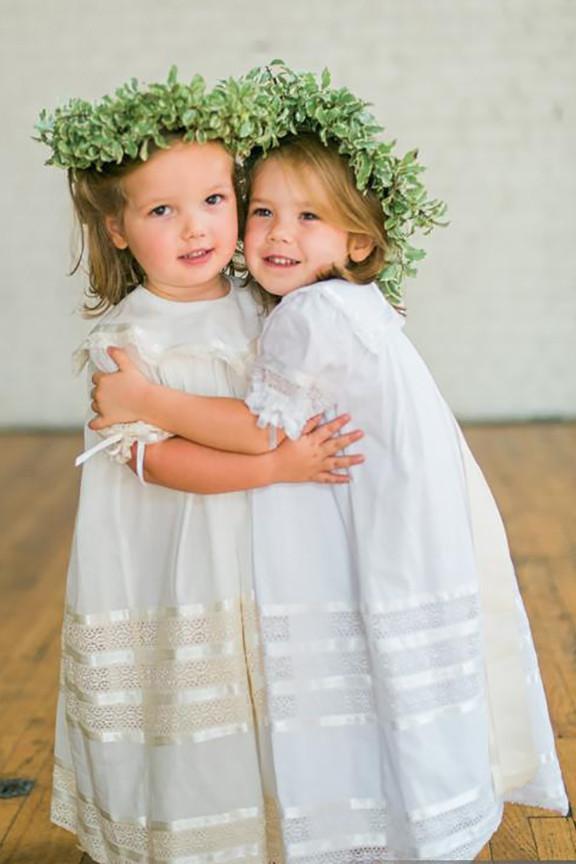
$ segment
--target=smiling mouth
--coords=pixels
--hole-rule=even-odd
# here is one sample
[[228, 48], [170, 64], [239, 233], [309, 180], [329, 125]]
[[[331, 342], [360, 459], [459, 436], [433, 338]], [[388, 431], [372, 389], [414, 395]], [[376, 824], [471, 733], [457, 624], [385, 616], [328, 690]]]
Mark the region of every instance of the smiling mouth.
[[301, 264], [299, 260], [290, 258], [283, 256], [270, 255], [264, 257], [264, 261], [269, 264], [275, 267], [286, 268], [292, 267]]
[[189, 262], [200, 262], [208, 257], [213, 251], [213, 249], [201, 249], [197, 250], [193, 250], [183, 255], [178, 256], [178, 260]]

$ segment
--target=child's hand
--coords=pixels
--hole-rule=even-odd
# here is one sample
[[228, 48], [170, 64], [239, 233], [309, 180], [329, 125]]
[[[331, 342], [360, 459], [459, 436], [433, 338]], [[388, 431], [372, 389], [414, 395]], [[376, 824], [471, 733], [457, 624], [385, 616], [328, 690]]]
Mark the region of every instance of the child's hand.
[[143, 418], [145, 401], [151, 384], [130, 359], [124, 350], [112, 347], [108, 349], [108, 353], [117, 365], [119, 371], [108, 374], [97, 372], [92, 376], [93, 388], [91, 392], [91, 408], [97, 416], [89, 423], [89, 427], [95, 431], [116, 423], [125, 423], [137, 421]]
[[345, 456], [337, 454], [354, 442], [362, 438], [364, 433], [359, 430], [344, 434], [337, 435], [350, 419], [349, 415], [342, 415], [332, 421], [319, 425], [321, 416], [313, 417], [306, 426], [301, 437], [295, 441], [286, 438], [274, 452], [276, 460], [274, 482], [311, 482], [335, 484], [349, 483], [350, 478], [348, 474], [332, 473], [337, 469], [347, 468], [364, 462], [364, 456], [358, 454]]

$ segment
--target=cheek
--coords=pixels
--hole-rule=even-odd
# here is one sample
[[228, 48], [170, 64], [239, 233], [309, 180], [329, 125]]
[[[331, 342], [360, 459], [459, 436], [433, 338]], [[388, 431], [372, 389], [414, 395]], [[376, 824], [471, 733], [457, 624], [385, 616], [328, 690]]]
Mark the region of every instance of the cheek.
[[325, 250], [325, 257], [331, 257], [331, 263], [335, 263], [339, 264], [346, 261], [347, 257], [347, 235], [336, 235], [331, 233], [321, 238], [317, 238], [317, 243], [316, 248]]
[[238, 213], [235, 203], [231, 211], [227, 214], [226, 221], [226, 230], [231, 242], [235, 245], [238, 239], [238, 232], [239, 228], [238, 221]]
[[238, 239], [238, 214], [235, 206], [212, 213], [212, 220], [210, 229], [214, 239], [227, 246], [235, 247]]
[[266, 235], [267, 231], [266, 223], [262, 221], [250, 220], [246, 226], [244, 234], [244, 243], [245, 249], [255, 250], [258, 246], [262, 244], [263, 240]]
[[167, 244], [164, 237], [160, 232], [145, 232], [138, 237], [138, 248], [145, 257], [150, 258], [160, 254]]
[[169, 244], [166, 237], [163, 233], [156, 230], [141, 230], [133, 237], [133, 241], [130, 245], [132, 253], [145, 269], [156, 266], [167, 257], [168, 252], [172, 250], [173, 244]]

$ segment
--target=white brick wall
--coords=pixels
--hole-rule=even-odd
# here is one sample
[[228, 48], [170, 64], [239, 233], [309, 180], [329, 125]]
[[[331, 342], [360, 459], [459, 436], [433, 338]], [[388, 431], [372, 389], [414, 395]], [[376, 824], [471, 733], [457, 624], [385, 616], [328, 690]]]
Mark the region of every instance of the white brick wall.
[[574, 416], [576, 412], [576, 325], [576, 171], [574, 164], [576, 121], [576, 0], [318, 0], [295, 0], [277, 5], [266, 0], [201, 2], [194, 0], [93, 0], [2, 0], [0, 18], [0, 72], [3, 80], [2, 179], [0, 286], [2, 301], [0, 327], [0, 425], [68, 426], [79, 422], [83, 414], [83, 384], [71, 378], [69, 355], [88, 327], [74, 312], [82, 293], [82, 278], [68, 279], [70, 217], [64, 174], [41, 166], [46, 151], [28, 138], [39, 108], [52, 107], [74, 95], [96, 98], [133, 75], [145, 80], [164, 78], [170, 63], [176, 62], [184, 79], [198, 70], [210, 81], [280, 56], [296, 68], [331, 68], [335, 79], [374, 103], [374, 111], [404, 150], [418, 144], [432, 191], [449, 202], [451, 226], [427, 239], [428, 254], [417, 279], [409, 283], [409, 333], [427, 360], [454, 410], [464, 418]]

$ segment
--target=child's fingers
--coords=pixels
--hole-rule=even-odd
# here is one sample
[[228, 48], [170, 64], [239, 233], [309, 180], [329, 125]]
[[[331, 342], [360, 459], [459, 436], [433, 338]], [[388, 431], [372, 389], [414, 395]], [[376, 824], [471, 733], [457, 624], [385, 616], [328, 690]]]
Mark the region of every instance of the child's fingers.
[[350, 414], [342, 414], [333, 420], [321, 425], [315, 430], [315, 434], [320, 443], [337, 434], [350, 420]]
[[326, 455], [332, 455], [346, 448], [356, 441], [360, 440], [364, 435], [363, 430], [356, 430], [339, 436], [331, 437], [327, 440], [323, 442], [323, 449], [326, 453]]
[[349, 476], [340, 474], [340, 475], [331, 473], [327, 471], [325, 472], [320, 472], [315, 478], [314, 482], [328, 484], [336, 485], [341, 484], [348, 484], [350, 480]]
[[365, 457], [361, 454], [354, 454], [340, 457], [335, 457], [329, 460], [328, 463], [330, 470], [352, 467], [354, 465], [361, 464], [365, 461]]
[[107, 350], [108, 354], [116, 364], [119, 370], [122, 370], [126, 368], [131, 368], [133, 365], [126, 351], [118, 347], [110, 346]]
[[322, 418], [323, 414], [317, 414], [309, 419], [303, 429], [301, 434], [303, 435], [308, 434], [313, 431], [317, 428]]

